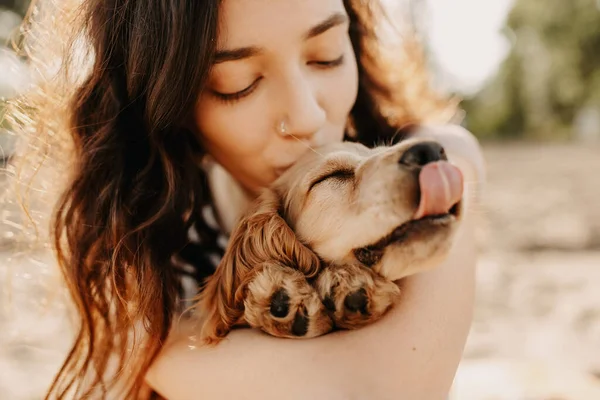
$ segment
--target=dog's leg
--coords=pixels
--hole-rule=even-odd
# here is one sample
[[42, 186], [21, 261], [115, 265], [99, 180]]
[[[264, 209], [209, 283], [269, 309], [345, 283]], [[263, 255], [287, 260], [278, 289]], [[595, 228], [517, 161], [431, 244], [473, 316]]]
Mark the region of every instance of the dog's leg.
[[244, 302], [244, 318], [250, 326], [261, 329], [272, 336], [294, 338], [309, 338], [322, 335], [332, 330], [332, 322], [315, 288], [310, 285], [303, 274], [297, 270], [272, 263], [268, 263], [258, 268], [256, 274], [248, 284]]
[[332, 265], [323, 269], [317, 279], [315, 285], [317, 290], [334, 321], [335, 327], [347, 329], [354, 329], [376, 321], [386, 312], [399, 297], [401, 291], [396, 284], [380, 276], [366, 267], [351, 265], [342, 265], [338, 266]]

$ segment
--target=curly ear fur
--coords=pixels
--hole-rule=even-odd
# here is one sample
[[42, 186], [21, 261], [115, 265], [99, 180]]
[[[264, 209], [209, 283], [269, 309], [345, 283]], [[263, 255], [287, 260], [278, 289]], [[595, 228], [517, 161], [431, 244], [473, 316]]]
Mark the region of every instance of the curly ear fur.
[[279, 213], [282, 204], [274, 191], [264, 191], [241, 220], [233, 232], [227, 249], [221, 262], [212, 276], [207, 279], [204, 289], [199, 295], [197, 304], [203, 323], [200, 335], [206, 343], [217, 344], [236, 325], [243, 324], [245, 290], [257, 272], [267, 263], [275, 263], [300, 270], [307, 278], [315, 277], [320, 267], [320, 261], [317, 255], [299, 241], [294, 233]]

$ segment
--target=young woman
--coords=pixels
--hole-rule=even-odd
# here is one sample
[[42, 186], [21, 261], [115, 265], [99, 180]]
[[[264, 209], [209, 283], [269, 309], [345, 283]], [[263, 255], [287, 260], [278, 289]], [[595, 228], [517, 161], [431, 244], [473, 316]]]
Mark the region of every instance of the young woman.
[[[135, 398], [151, 396], [152, 389], [169, 399], [371, 398], [440, 399], [447, 395], [469, 330], [473, 297], [475, 255], [471, 207], [467, 209], [463, 230], [449, 259], [435, 270], [403, 281], [403, 303], [378, 323], [358, 331], [342, 332], [304, 341], [280, 340], [248, 330], [236, 331], [215, 349], [194, 345], [180, 316], [183, 298], [195, 294], [189, 288], [190, 276], [198, 283], [212, 272], [225, 245], [227, 234], [246, 203], [310, 148], [333, 141], [356, 140], [370, 146], [400, 139], [409, 134], [434, 136], [442, 142], [470, 182], [480, 182], [481, 155], [474, 137], [457, 126], [425, 124], [448, 121], [453, 107], [430, 91], [418, 50], [405, 40], [402, 48], [385, 51], [378, 34], [383, 15], [376, 0], [84, 0], [78, 14], [82, 35], [72, 35], [71, 57], [63, 57], [65, 67], [83, 59], [85, 68], [63, 76], [76, 77], [74, 86], [63, 85], [68, 120], [48, 110], [61, 108], [48, 96], [32, 117], [20, 120], [25, 133], [31, 123], [61, 150], [70, 172], [53, 216], [53, 235], [59, 263], [79, 315], [79, 330], [72, 350], [50, 389], [48, 398], [61, 398], [71, 391], [78, 398]], [[71, 26], [64, 13], [54, 15], [55, 26]], [[86, 45], [92, 50], [90, 58], [80, 57]]]

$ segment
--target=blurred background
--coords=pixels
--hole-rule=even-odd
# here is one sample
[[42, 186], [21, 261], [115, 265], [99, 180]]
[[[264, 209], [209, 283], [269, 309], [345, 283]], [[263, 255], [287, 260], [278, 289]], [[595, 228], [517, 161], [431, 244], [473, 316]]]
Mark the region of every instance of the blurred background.
[[[463, 125], [480, 138], [487, 164], [487, 183], [481, 205], [480, 248], [476, 310], [472, 328], [451, 395], [451, 400], [600, 400], [600, 176], [600, 0], [384, 0], [391, 12], [408, 15], [421, 35], [434, 76], [435, 83], [441, 90], [461, 96], [464, 113]], [[26, 314], [7, 307], [0, 308], [0, 400], [40, 399], [69, 342], [61, 328], [65, 309], [45, 298], [44, 314]], [[0, 122], [4, 100], [16, 95], [28, 84], [24, 62], [11, 51], [7, 42], [26, 12], [28, 0], [0, 0]], [[39, 300], [44, 280], [57, 278], [41, 257], [17, 271], [0, 267], [0, 306], [9, 300], [23, 308], [38, 307], [31, 293]], [[15, 145], [6, 125], [0, 124], [0, 160], [9, 157]], [[3, 245], [0, 262], [20, 255]], [[9, 280], [12, 288], [10, 297], [5, 289]]]

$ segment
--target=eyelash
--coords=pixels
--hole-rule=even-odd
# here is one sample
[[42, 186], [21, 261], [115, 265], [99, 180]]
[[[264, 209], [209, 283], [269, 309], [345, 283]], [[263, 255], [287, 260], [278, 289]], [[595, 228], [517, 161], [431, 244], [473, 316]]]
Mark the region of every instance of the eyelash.
[[[212, 94], [219, 100], [225, 103], [233, 103], [240, 100], [249, 95], [253, 92], [260, 80], [262, 80], [262, 76], [254, 81], [251, 85], [244, 89], [238, 92], [228, 94], [212, 91]], [[327, 61], [317, 61], [309, 63], [314, 64], [318, 66], [323, 69], [327, 69], [339, 67], [344, 63], [345, 59], [345, 55], [341, 55], [341, 56], [333, 60]]]
[[313, 63], [325, 68], [332, 68], [337, 67], [343, 64], [345, 59], [345, 55], [343, 53], [341, 56], [333, 60], [312, 62]]
[[212, 91], [212, 94], [219, 100], [225, 103], [232, 103], [237, 101], [251, 94], [254, 90], [260, 80], [262, 80], [262, 76], [254, 81], [251, 85], [244, 89], [240, 91], [233, 93], [229, 94], [219, 93], [221, 92]]
[[309, 191], [313, 189], [317, 185], [327, 180], [331, 179], [335, 179], [346, 180], [354, 177], [354, 171], [349, 169], [344, 169], [340, 170], [336, 170], [322, 176], [318, 178], [311, 183], [309, 187]]

